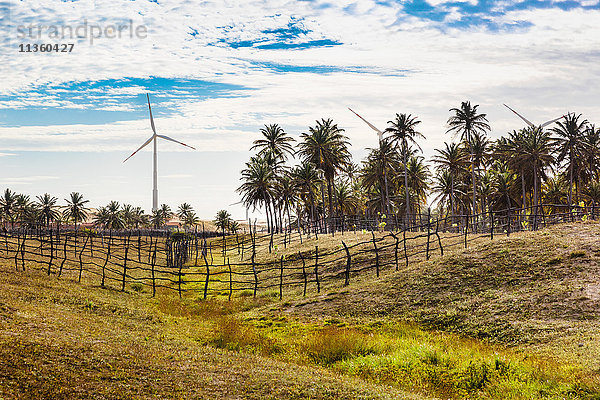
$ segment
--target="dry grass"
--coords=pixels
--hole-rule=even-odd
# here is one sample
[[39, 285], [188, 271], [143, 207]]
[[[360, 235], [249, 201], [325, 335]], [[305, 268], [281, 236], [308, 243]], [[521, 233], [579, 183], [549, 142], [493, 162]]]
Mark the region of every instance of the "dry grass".
[[12, 267], [0, 264], [0, 399], [79, 399], [106, 398], [115, 399], [150, 398], [290, 398], [401, 398], [405, 396], [402, 392], [325, 371], [272, 360], [260, 356], [215, 349], [201, 344], [209, 328], [198, 322], [212, 315], [226, 315], [229, 311], [227, 307], [200, 306], [196, 309], [178, 308], [171, 302], [163, 305], [164, 296], [154, 301], [134, 293], [122, 293], [47, 276], [37, 271], [15, 272]]

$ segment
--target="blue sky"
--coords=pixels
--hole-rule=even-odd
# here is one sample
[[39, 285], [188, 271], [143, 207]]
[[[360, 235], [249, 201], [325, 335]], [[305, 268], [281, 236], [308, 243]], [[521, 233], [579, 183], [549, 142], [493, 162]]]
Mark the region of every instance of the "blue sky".
[[[350, 106], [382, 129], [397, 111], [419, 115], [426, 140], [421, 144], [427, 157], [449, 137], [444, 133], [448, 110], [468, 98], [489, 114], [493, 138], [522, 125], [501, 103], [508, 103], [534, 121], [544, 121], [569, 111], [581, 112], [590, 120], [600, 123], [596, 85], [600, 74], [599, 1], [473, 0], [464, 2], [432, 0], [390, 1], [357, 0], [352, 2], [271, 0], [267, 1], [215, 2], [130, 0], [113, 2], [87, 1], [0, 1], [0, 67], [5, 78], [0, 83], [0, 190], [7, 187], [33, 196], [47, 191], [63, 199], [72, 190], [81, 191], [96, 207], [114, 199], [150, 208], [151, 195], [150, 152], [142, 152], [123, 165], [122, 160], [150, 136], [145, 94], [150, 93], [158, 131], [199, 148], [195, 153], [166, 142], [160, 144], [159, 171], [160, 200], [174, 207], [185, 201], [193, 204], [202, 217], [211, 218], [219, 208], [229, 208], [237, 218], [245, 216], [235, 191], [239, 171], [250, 154], [247, 150], [263, 124], [278, 123], [296, 137], [320, 117], [331, 117], [347, 130], [357, 162], [377, 138], [346, 109]], [[18, 53], [19, 44], [48, 43], [75, 43], [72, 53]], [[86, 34], [62, 39], [51, 36], [51, 27], [75, 29], [86, 23]], [[148, 33], [111, 38], [106, 31], [128, 25]], [[22, 37], [29, 27], [40, 30], [42, 37]], [[100, 37], [92, 37], [91, 25], [101, 30]]]

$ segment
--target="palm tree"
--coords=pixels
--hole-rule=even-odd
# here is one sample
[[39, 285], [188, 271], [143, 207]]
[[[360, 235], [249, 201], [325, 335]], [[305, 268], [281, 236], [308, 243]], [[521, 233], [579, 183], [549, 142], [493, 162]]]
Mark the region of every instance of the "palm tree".
[[[577, 115], [569, 112], [564, 121], [555, 122], [557, 126], [550, 130], [558, 136], [554, 140], [556, 146], [557, 162], [560, 163], [567, 158], [567, 167], [569, 179], [569, 195], [568, 197], [569, 205], [572, 205], [572, 188], [574, 180], [574, 171], [580, 167], [581, 163], [585, 156], [586, 151], [584, 145], [583, 135], [586, 130], [587, 120], [580, 120], [581, 114]], [[577, 177], [576, 185], [579, 186], [579, 180]]]
[[231, 221], [231, 216], [229, 212], [225, 210], [221, 210], [219, 211], [218, 211], [214, 221], [215, 225], [222, 230], [223, 237], [225, 237], [225, 230], [229, 228]]
[[323, 181], [320, 171], [315, 166], [313, 163], [304, 161], [298, 166], [292, 169], [290, 175], [299, 197], [304, 203], [304, 205], [308, 204], [311, 224], [316, 221], [316, 213], [315, 194]]
[[[437, 166], [438, 171], [448, 171], [448, 175], [438, 175], [438, 184], [450, 179], [450, 191], [449, 196], [450, 200], [452, 221], [454, 221], [454, 217], [456, 210], [456, 203], [455, 188], [456, 178], [467, 170], [466, 165], [467, 159], [467, 155], [464, 150], [460, 145], [453, 142], [449, 143], [445, 142], [445, 149], [435, 149], [436, 153], [432, 159]], [[444, 178], [441, 181], [440, 178]]]
[[15, 221], [16, 207], [17, 196], [15, 192], [13, 192], [9, 189], [6, 189], [3, 196], [0, 199], [0, 206], [5, 219], [6, 217], [11, 224], [11, 227], [14, 228]]
[[424, 162], [424, 158], [421, 156], [411, 156], [408, 162], [406, 171], [408, 174], [408, 185], [414, 195], [415, 209], [419, 214], [421, 211], [421, 205], [427, 203], [427, 194], [429, 187], [429, 182], [430, 174], [429, 167]]
[[541, 178], [545, 178], [545, 171], [554, 161], [552, 154], [553, 149], [550, 134], [549, 132], [544, 132], [540, 127], [532, 128], [526, 128], [523, 132], [524, 135], [521, 152], [518, 156], [522, 158], [524, 162], [531, 166], [533, 173], [533, 182], [534, 192], [533, 196], [535, 209], [537, 215], [537, 209], [539, 202], [539, 189], [541, 185]]
[[598, 180], [600, 177], [600, 128], [596, 128], [594, 124], [590, 124], [585, 133], [583, 139], [583, 146], [585, 150], [585, 174], [586, 180], [589, 184], [593, 180]]
[[301, 133], [302, 140], [299, 144], [299, 153], [303, 156], [305, 161], [311, 162], [316, 166], [323, 171], [327, 184], [329, 203], [329, 212], [330, 224], [333, 224], [333, 192], [334, 180], [336, 173], [350, 162], [351, 156], [348, 150], [349, 143], [347, 137], [343, 135], [344, 129], [339, 128], [331, 119], [316, 121], [317, 125], [314, 127], [309, 127], [309, 133]]
[[487, 130], [491, 129], [485, 114], [477, 113], [478, 105], [472, 106], [469, 100], [461, 103], [461, 107], [449, 109], [454, 113], [448, 120], [449, 128], [446, 133], [452, 132], [461, 133], [461, 138], [468, 146], [470, 153], [472, 176], [473, 197], [472, 204], [472, 213], [476, 214], [477, 210], [476, 205], [476, 187], [475, 160], [474, 135], [479, 133], [482, 137]]
[[76, 232], [78, 223], [86, 219], [88, 214], [88, 209], [85, 205], [90, 202], [88, 200], [84, 200], [83, 195], [77, 192], [72, 192], [69, 199], [65, 199], [67, 205], [63, 213], [63, 214], [67, 220], [72, 220], [75, 224], [75, 228]]
[[400, 152], [403, 158], [402, 161], [404, 169], [404, 179], [406, 214], [406, 218], [407, 224], [410, 224], [410, 203], [407, 166], [409, 153], [409, 145], [414, 144], [420, 151], [420, 148], [416, 141], [416, 137], [425, 138], [422, 134], [416, 130], [416, 126], [421, 123], [416, 116], [414, 117], [410, 114], [400, 114], [396, 113], [396, 120], [388, 121], [389, 127], [385, 129], [385, 132], [391, 134], [391, 140], [400, 145]]
[[241, 171], [243, 183], [236, 191], [242, 195], [242, 203], [248, 208], [252, 206], [255, 210], [258, 207], [264, 206], [267, 220], [267, 227], [269, 232], [274, 228], [272, 216], [270, 219], [271, 204], [274, 193], [274, 184], [275, 174], [272, 168], [266, 160], [262, 157], [257, 156], [252, 158], [246, 165], [246, 168]]
[[119, 230], [125, 228], [125, 222], [123, 218], [123, 215], [120, 208], [120, 204], [116, 201], [112, 201], [105, 207], [106, 211], [106, 216], [105, 227], [106, 227], [112, 230]]
[[77, 248], [77, 239], [78, 223], [86, 219], [88, 214], [88, 209], [86, 205], [90, 200], [84, 200], [83, 195], [77, 192], [71, 192], [69, 199], [65, 199], [67, 205], [63, 211], [63, 215], [66, 220], [70, 220], [74, 221], [75, 225], [75, 236], [74, 251], [76, 254]]
[[287, 134], [278, 124], [264, 125], [264, 128], [259, 129], [263, 137], [262, 139], [255, 140], [250, 150], [259, 149], [258, 155], [263, 156], [270, 152], [275, 158], [279, 159], [286, 160], [288, 155], [293, 156], [294, 152], [292, 144], [295, 140]]
[[371, 149], [366, 159], [363, 163], [363, 167], [361, 171], [362, 183], [368, 188], [378, 185], [382, 194], [382, 205], [380, 211], [390, 215], [390, 206], [389, 202], [390, 198], [388, 184], [387, 176], [395, 177], [400, 169], [400, 161], [397, 146], [390, 139], [386, 138], [380, 141], [379, 148]]
[[47, 228], [50, 226], [51, 221], [55, 220], [58, 216], [57, 206], [56, 203], [58, 199], [46, 193], [42, 196], [36, 196], [37, 199], [36, 206], [44, 220], [44, 222]]
[[173, 214], [171, 210], [170, 206], [166, 205], [167, 204], [162, 204], [157, 210], [153, 211], [152, 215], [150, 219], [155, 228], [159, 228], [164, 225], [165, 225], [167, 221], [171, 218]]

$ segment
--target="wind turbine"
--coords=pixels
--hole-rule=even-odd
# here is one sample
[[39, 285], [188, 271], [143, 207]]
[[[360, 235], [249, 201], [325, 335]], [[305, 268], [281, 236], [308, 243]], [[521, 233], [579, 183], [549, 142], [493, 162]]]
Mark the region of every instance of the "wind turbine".
[[152, 212], [156, 211], [158, 208], [158, 199], [157, 176], [157, 138], [164, 139], [190, 148], [196, 150], [195, 148], [184, 143], [178, 141], [167, 136], [157, 134], [154, 123], [149, 99], [149, 95], [147, 94], [148, 107], [149, 107], [150, 122], [153, 133], [153, 135], [133, 153], [122, 162], [124, 163], [132, 157], [138, 152], [152, 142], [153, 142], [153, 191]]
[[[510, 107], [508, 105], [504, 104], [503, 105], [515, 114], [531, 127], [533, 128], [537, 128], [537, 126]], [[557, 118], [546, 122], [540, 125], [539, 126], [539, 128], [543, 128], [559, 120], [564, 117], [564, 115], [562, 116]]]
[[[350, 108], [348, 107], [349, 110], [364, 122], [372, 129], [377, 133], [379, 140], [380, 148], [381, 146], [383, 141], [383, 137], [384, 133], [357, 113]], [[384, 169], [384, 182], [385, 186], [386, 206], [386, 212], [388, 215], [390, 211], [389, 206], [388, 184], [387, 179], [387, 174], [385, 168]]]

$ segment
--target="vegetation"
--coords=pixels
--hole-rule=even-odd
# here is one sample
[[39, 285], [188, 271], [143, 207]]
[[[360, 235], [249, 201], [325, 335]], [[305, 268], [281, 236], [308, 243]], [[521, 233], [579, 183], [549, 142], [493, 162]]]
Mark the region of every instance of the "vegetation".
[[[581, 205], [585, 206], [596, 205], [600, 198], [599, 170], [600, 154], [600, 130], [579, 115], [570, 113], [546, 131], [541, 127], [529, 127], [511, 132], [497, 140], [490, 140], [486, 133], [491, 129], [485, 114], [479, 111], [479, 106], [466, 101], [457, 108], [451, 108], [447, 133], [457, 136], [435, 152], [429, 164], [423, 157], [417, 140], [424, 139], [417, 129], [420, 122], [416, 116], [402, 113], [390, 120], [378, 147], [371, 149], [360, 165], [353, 163], [348, 150], [350, 145], [341, 128], [330, 119], [322, 119], [301, 135], [294, 151], [293, 137], [276, 124], [261, 130], [263, 138], [257, 140], [252, 148], [260, 151], [252, 157], [242, 172], [242, 184], [238, 189], [247, 208], [264, 208], [270, 230], [281, 232], [286, 214], [289, 223], [307, 229], [314, 227], [324, 230], [330, 225], [326, 222], [346, 216], [383, 219], [383, 215], [396, 217], [405, 224], [414, 224], [422, 214], [430, 196], [436, 200], [434, 214], [453, 216], [521, 208], [524, 216], [529, 208], [545, 204]], [[288, 160], [289, 155], [296, 156], [297, 160]], [[559, 211], [551, 206], [549, 212]]]

